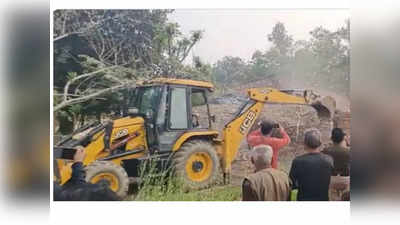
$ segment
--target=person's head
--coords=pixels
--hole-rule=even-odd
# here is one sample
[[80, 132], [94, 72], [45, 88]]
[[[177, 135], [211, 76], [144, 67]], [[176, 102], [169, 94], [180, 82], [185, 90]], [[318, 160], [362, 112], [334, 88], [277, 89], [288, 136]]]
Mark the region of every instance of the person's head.
[[311, 129], [310, 129], [305, 132], [304, 143], [306, 150], [314, 150], [318, 149], [321, 145], [322, 144], [321, 139], [321, 134], [318, 129], [313, 128]]
[[252, 151], [251, 157], [251, 161], [254, 165], [257, 171], [266, 168], [270, 168], [272, 159], [273, 151], [270, 145], [259, 145], [255, 147], [254, 147]]
[[344, 140], [346, 135], [341, 128], [335, 128], [332, 130], [331, 139], [334, 142], [332, 143], [338, 144], [342, 143]]
[[270, 135], [274, 126], [274, 122], [269, 120], [263, 120], [261, 123], [261, 133], [264, 135]]

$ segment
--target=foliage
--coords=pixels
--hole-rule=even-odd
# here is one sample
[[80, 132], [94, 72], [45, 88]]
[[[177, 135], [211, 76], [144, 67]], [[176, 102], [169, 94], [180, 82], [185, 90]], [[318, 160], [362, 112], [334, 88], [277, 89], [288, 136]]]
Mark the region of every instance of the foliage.
[[195, 58], [192, 65], [183, 64], [194, 45], [200, 41], [203, 35], [203, 30], [192, 31], [187, 37], [181, 33], [178, 24], [169, 22], [166, 16], [174, 10], [56, 10], [54, 14], [54, 90], [56, 94], [54, 98], [56, 118], [64, 117], [64, 121], [70, 121], [75, 124], [84, 123], [87, 118], [93, 116], [100, 117], [101, 112], [106, 114], [118, 110], [115, 105], [121, 103], [121, 97], [136, 80], [143, 80], [161, 76], [166, 77], [194, 78], [200, 80], [211, 80], [211, 66], [203, 63], [199, 58]]
[[152, 46], [152, 38], [154, 35], [154, 26], [159, 26], [165, 22], [167, 13], [171, 10], [57, 10], [54, 14], [54, 38], [58, 41], [73, 34], [79, 34], [95, 55], [97, 59], [106, 64], [118, 65], [119, 64], [131, 63], [133, 60], [137, 60], [144, 64], [149, 62], [150, 54]]
[[295, 41], [291, 35], [289, 35], [283, 23], [279, 22], [274, 26], [271, 33], [267, 35], [268, 39], [272, 44], [270, 48], [265, 51], [257, 50], [253, 53], [251, 60], [247, 62], [237, 57], [226, 56], [214, 64], [212, 72], [213, 81], [224, 91], [234, 84], [242, 82], [266, 79], [278, 79], [288, 76], [297, 84], [301, 84], [303, 82], [302, 86], [322, 88], [349, 94], [350, 64], [349, 60], [350, 54], [350, 36], [349, 34], [350, 24], [348, 19], [344, 26], [334, 31], [330, 31], [322, 27], [318, 27], [309, 32], [311, 37], [309, 40], [299, 40]]
[[246, 62], [240, 58], [239, 57], [225, 56], [224, 58], [218, 61], [213, 66], [213, 78], [215, 82], [220, 85], [223, 91], [224, 92], [227, 88], [227, 87], [233, 83], [233, 81], [241, 81], [241, 80], [246, 78], [246, 74], [247, 68]]
[[[108, 67], [99, 60], [83, 55], [78, 57], [81, 58], [81, 67], [84, 74], [78, 75], [73, 72], [68, 73], [67, 78], [67, 82], [63, 88], [56, 92], [54, 99], [56, 111], [62, 109], [65, 113], [59, 113], [56, 117], [69, 117], [68, 120], [77, 125], [82, 125], [88, 116], [95, 116], [96, 118], [100, 118], [100, 112], [105, 113], [116, 112], [120, 111], [120, 106], [116, 106], [120, 104], [125, 91], [122, 91], [106, 93], [100, 96], [94, 96], [91, 98], [87, 98], [94, 94], [101, 92], [108, 88], [119, 87], [122, 89], [128, 90], [130, 81], [135, 79], [137, 75], [134, 70], [129, 68], [120, 66]], [[70, 102], [75, 104], [67, 104]]]
[[212, 66], [209, 64], [205, 63], [198, 57], [193, 57], [193, 65], [183, 65], [180, 70], [179, 72], [181, 72], [175, 77], [179, 78], [192, 79], [196, 80], [211, 81], [212, 79]]
[[165, 26], [161, 27], [160, 26], [156, 27], [155, 34], [153, 41], [153, 47], [154, 49], [152, 57], [154, 63], [157, 67], [157, 71], [155, 73], [156, 76], [173, 77], [184, 76], [184, 75], [188, 68], [183, 64], [184, 61], [195, 44], [199, 42], [203, 36], [203, 31], [198, 30], [192, 31], [189, 37], [183, 36], [179, 29], [179, 25], [176, 23], [166, 23]]
[[288, 33], [283, 23], [279, 22], [278, 21], [273, 28], [272, 33], [268, 35], [268, 41], [272, 42], [274, 46], [278, 52], [279, 55], [286, 56], [290, 54], [290, 51], [292, 47], [293, 40], [292, 36], [288, 35]]
[[243, 82], [256, 79], [264, 79], [283, 74], [290, 73], [292, 68], [290, 66], [293, 60], [292, 55], [292, 48], [293, 38], [288, 33], [283, 23], [278, 22], [273, 28], [271, 34], [267, 35], [270, 42], [272, 42], [272, 47], [264, 52], [257, 50], [254, 52], [250, 61], [246, 63], [242, 58], [227, 56], [218, 61], [214, 66], [213, 75], [215, 81], [222, 89], [224, 93], [228, 86], [238, 82]]

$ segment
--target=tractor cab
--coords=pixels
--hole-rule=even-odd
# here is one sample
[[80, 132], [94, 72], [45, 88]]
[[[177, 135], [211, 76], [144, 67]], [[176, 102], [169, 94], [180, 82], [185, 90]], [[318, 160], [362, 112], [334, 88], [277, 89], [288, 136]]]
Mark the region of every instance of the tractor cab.
[[126, 113], [129, 116], [139, 115], [145, 119], [145, 127], [148, 147], [151, 153], [156, 153], [170, 152], [174, 147], [177, 141], [182, 135], [195, 132], [208, 131], [212, 128], [213, 117], [210, 114], [210, 110], [207, 99], [207, 95], [214, 88], [211, 83], [199, 81], [174, 79], [157, 79], [150, 82], [140, 84], [139, 87], [135, 88], [133, 94], [130, 99]]

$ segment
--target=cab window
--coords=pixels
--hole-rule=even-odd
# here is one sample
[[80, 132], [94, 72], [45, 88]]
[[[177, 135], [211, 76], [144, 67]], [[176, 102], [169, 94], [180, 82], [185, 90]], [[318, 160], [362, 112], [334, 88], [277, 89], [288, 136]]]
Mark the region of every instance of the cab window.
[[159, 100], [161, 96], [161, 87], [155, 86], [151, 86], [153, 87], [148, 87], [140, 88], [139, 93], [137, 97], [137, 101], [136, 105], [138, 109], [139, 113], [145, 114], [151, 118], [152, 118], [157, 111], [159, 107], [158, 106]]
[[173, 87], [175, 88], [171, 88], [171, 92], [170, 96], [171, 100], [170, 111], [170, 128], [173, 129], [187, 129], [188, 127], [188, 120], [187, 116], [188, 114], [187, 109], [187, 105], [186, 88]]
[[192, 88], [191, 98], [192, 106], [192, 124], [193, 128], [209, 128], [209, 119], [208, 114], [209, 116], [208, 109], [206, 99], [206, 94], [204, 90], [200, 89]]

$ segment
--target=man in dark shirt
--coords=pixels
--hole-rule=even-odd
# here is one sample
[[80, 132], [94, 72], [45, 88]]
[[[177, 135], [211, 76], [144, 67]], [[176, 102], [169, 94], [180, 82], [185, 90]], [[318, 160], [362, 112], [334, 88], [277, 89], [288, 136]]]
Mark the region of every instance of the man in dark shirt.
[[332, 131], [331, 139], [333, 143], [333, 145], [323, 150], [322, 153], [326, 154], [332, 157], [334, 162], [334, 170], [332, 175], [334, 176], [338, 175], [345, 176], [349, 176], [350, 166], [350, 153], [348, 147], [347, 140], [347, 136], [343, 131], [342, 129], [338, 128], [334, 128]]
[[72, 166], [71, 165], [72, 171], [71, 178], [62, 186], [55, 182], [53, 186], [54, 188], [54, 200], [57, 201], [113, 201], [120, 200], [116, 194], [110, 189], [106, 183], [98, 183], [94, 184], [86, 182], [85, 178], [86, 174], [84, 169], [83, 160], [85, 156], [84, 148], [78, 148], [74, 156], [74, 162]]
[[342, 200], [342, 193], [350, 190], [350, 152], [348, 148], [348, 141], [347, 136], [342, 129], [338, 128], [334, 128], [332, 131], [331, 140], [333, 141], [333, 145], [325, 149], [322, 153], [326, 154], [332, 157], [334, 162], [334, 168], [333, 173], [331, 179], [329, 195], [330, 195], [330, 200]]
[[321, 134], [316, 128], [305, 132], [304, 146], [307, 153], [297, 157], [293, 160], [289, 176], [293, 183], [293, 189], [298, 189], [297, 200], [300, 201], [328, 201], [330, 196], [328, 195], [330, 180], [333, 168], [332, 158], [320, 152], [319, 148], [321, 145]]

